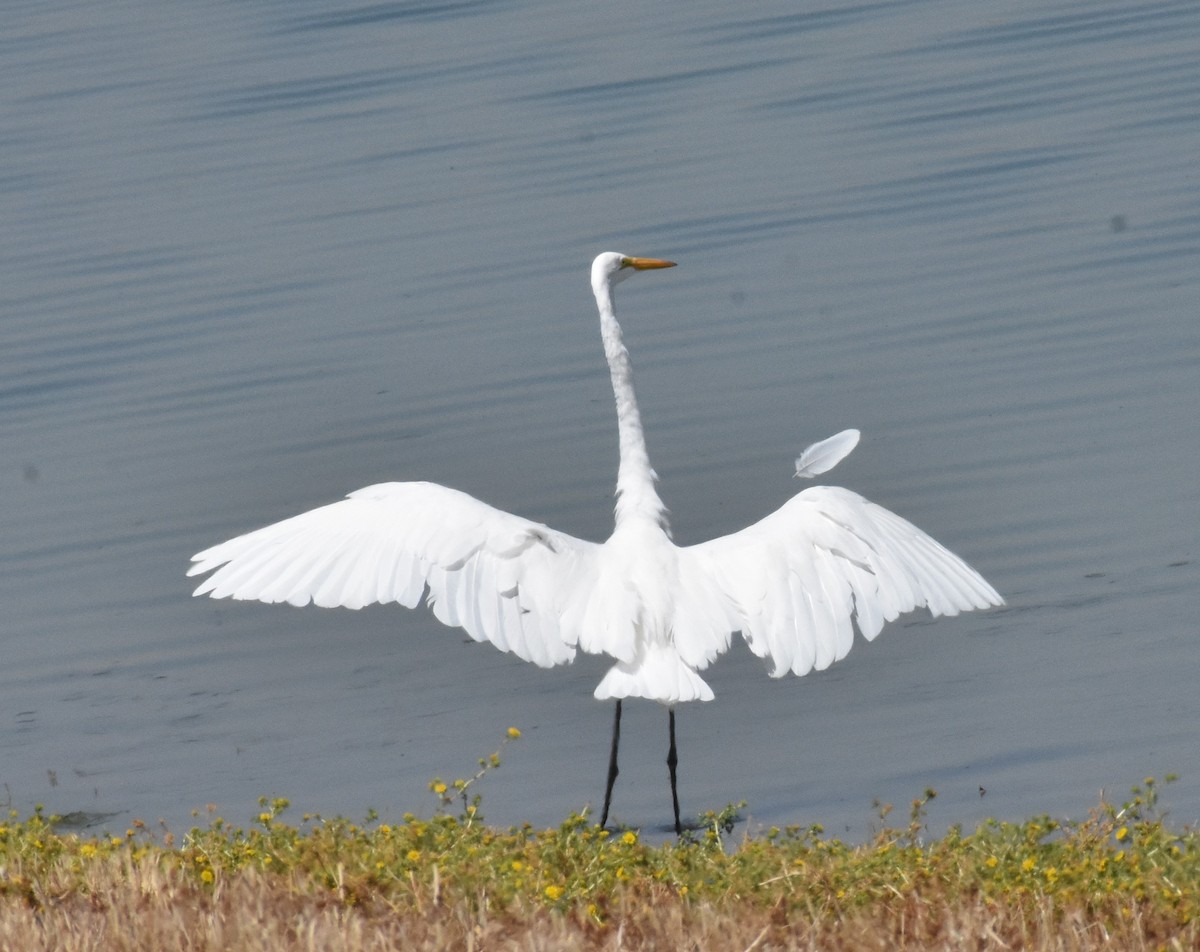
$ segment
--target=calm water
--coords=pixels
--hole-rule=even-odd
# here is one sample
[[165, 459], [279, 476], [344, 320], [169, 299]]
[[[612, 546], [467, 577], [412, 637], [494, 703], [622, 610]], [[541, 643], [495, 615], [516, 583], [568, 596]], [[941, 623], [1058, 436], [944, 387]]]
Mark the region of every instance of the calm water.
[[[290, 796], [300, 812], [430, 811], [429, 778], [466, 775], [512, 723], [526, 732], [482, 790], [489, 819], [550, 825], [601, 796], [611, 711], [590, 699], [604, 661], [542, 672], [398, 607], [338, 612], [193, 600], [183, 570], [197, 549], [380, 480], [432, 478], [587, 538], [607, 535], [616, 458], [615, 422], [585, 270], [601, 249], [674, 257], [682, 266], [624, 287], [620, 302], [655, 464], [681, 542], [735, 530], [774, 509], [794, 490], [790, 461], [806, 443], [856, 425], [864, 443], [831, 477], [906, 516], [970, 560], [1011, 602], [1006, 610], [935, 622], [913, 616], [824, 673], [772, 682], [743, 647], [710, 671], [717, 702], [680, 709], [681, 791], [687, 812], [745, 799], [752, 824], [819, 822], [861, 836], [877, 799], [901, 804], [934, 785], [933, 826], [1042, 812], [1075, 816], [1147, 775], [1181, 774], [1165, 796], [1180, 822], [1200, 819], [1197, 530], [1200, 513], [1200, 174], [1200, 6], [1181, 2], [833, 5], [692, 3], [646, 13], [644, 4], [278, 2], [242, 4], [42, 1], [9, 3], [0, 44], [0, 303], [0, 440], [7, 497], [0, 523], [0, 781], [11, 804], [186, 824], [208, 802], [243, 823], [261, 794]], [[628, 705], [616, 819], [655, 828], [669, 819], [662, 708]]]

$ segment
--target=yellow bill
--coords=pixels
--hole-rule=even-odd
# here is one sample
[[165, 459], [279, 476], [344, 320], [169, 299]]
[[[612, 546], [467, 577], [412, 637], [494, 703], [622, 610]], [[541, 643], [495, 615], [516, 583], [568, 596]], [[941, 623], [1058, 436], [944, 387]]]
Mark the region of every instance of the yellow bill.
[[640, 257], [627, 257], [622, 258], [622, 266], [629, 267], [639, 270], [659, 269], [677, 266], [675, 262], [659, 259]]

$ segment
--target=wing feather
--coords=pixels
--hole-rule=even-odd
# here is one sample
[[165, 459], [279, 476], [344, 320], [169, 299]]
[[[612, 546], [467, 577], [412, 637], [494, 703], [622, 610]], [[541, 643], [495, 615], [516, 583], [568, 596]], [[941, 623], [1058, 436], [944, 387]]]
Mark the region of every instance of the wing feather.
[[1004, 604], [997, 592], [970, 566], [906, 520], [846, 489], [816, 486], [794, 496], [781, 509], [739, 532], [680, 550], [681, 577], [695, 576], [706, 580], [692, 585], [719, 593], [723, 609], [711, 613], [708, 623], [697, 623], [695, 615], [688, 615], [689, 627], [676, 629], [677, 648], [686, 661], [710, 660], [728, 647], [731, 630], [739, 630], [754, 653], [771, 661], [771, 676], [819, 670], [844, 657], [852, 646], [855, 625], [868, 640], [901, 614], [924, 606], [935, 616]]
[[810, 478], [824, 473], [833, 468], [857, 446], [861, 433], [855, 429], [848, 429], [807, 447], [795, 461], [795, 477]]
[[823, 670], [833, 663], [845, 657], [853, 643], [853, 592], [850, 579], [844, 575], [842, 567], [829, 553], [822, 550], [816, 564], [818, 579], [826, 612], [825, 638], [818, 648], [814, 666], [818, 670]]
[[195, 595], [354, 608], [393, 601], [414, 608], [428, 589], [428, 604], [439, 621], [544, 667], [573, 660], [579, 627], [562, 619], [581, 615], [579, 578], [586, 577], [600, 547], [492, 507], [466, 494], [430, 483], [388, 483], [364, 488], [342, 500], [211, 547], [195, 555], [188, 575], [212, 574], [197, 587]]

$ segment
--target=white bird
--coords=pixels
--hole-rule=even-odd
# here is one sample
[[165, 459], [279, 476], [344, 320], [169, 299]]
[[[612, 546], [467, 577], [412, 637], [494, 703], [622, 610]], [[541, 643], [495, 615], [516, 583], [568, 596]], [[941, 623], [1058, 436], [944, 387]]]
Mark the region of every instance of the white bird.
[[[437, 619], [544, 668], [571, 662], [578, 651], [608, 655], [615, 661], [593, 693], [597, 699], [616, 699], [616, 708], [601, 826], [607, 823], [617, 763], [622, 698], [639, 697], [660, 701], [669, 709], [669, 767], [676, 831], [682, 830], [676, 789], [675, 704], [714, 698], [701, 673], [741, 634], [753, 653], [767, 660], [772, 677], [824, 669], [850, 651], [855, 626], [868, 641], [901, 614], [924, 606], [935, 617], [1004, 604], [997, 592], [967, 564], [907, 521], [844, 488], [814, 486], [794, 496], [778, 510], [741, 531], [693, 546], [674, 545], [649, 459], [633, 385], [630, 361], [614, 311], [613, 288], [635, 272], [675, 266], [673, 262], [608, 252], [595, 258], [590, 274], [616, 403], [619, 443], [614, 532], [603, 544], [585, 541], [488, 505], [462, 492], [427, 482], [384, 483], [357, 490], [344, 499], [216, 545], [195, 555], [188, 575], [212, 573], [193, 594], [357, 609], [376, 602], [416, 607], [423, 594]], [[816, 476], [835, 465], [856, 446], [858, 431], [845, 431], [807, 449], [796, 462], [797, 475]]]

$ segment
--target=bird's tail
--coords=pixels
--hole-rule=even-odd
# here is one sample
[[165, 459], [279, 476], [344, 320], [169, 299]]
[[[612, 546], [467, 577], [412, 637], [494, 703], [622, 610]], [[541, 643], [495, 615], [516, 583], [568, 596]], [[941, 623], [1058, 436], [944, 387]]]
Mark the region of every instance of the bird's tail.
[[693, 668], [686, 664], [672, 645], [649, 644], [642, 646], [633, 662], [619, 662], [610, 668], [594, 692], [594, 696], [600, 700], [641, 697], [672, 705], [679, 702], [712, 700], [714, 695], [710, 687]]

